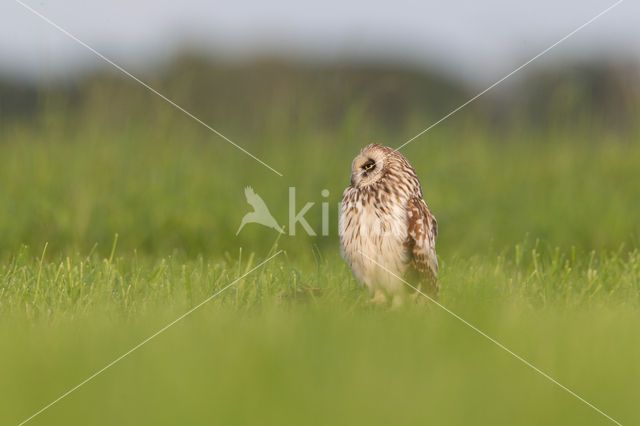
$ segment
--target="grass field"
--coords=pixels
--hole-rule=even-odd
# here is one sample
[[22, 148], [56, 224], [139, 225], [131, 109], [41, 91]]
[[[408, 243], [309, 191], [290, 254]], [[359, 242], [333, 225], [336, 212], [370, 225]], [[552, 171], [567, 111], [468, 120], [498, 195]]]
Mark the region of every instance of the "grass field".
[[[151, 113], [122, 118], [109, 112], [127, 104], [116, 96], [96, 109], [73, 111], [48, 106], [34, 123], [5, 123], [0, 129], [0, 328], [2, 379], [0, 383], [0, 424], [17, 424], [273, 254], [284, 252], [35, 418], [28, 424], [445, 424], [606, 424], [610, 421], [437, 306], [409, 305], [396, 311], [370, 305], [338, 253], [337, 204], [349, 178], [350, 162], [361, 146], [375, 140], [395, 147], [439, 117], [411, 116], [401, 129], [382, 129], [357, 107], [347, 113], [341, 125], [328, 130], [313, 125], [313, 107], [290, 122], [276, 114], [255, 134], [238, 124], [221, 129], [284, 174], [281, 178], [154, 98], [147, 98]], [[640, 142], [637, 131], [614, 132], [591, 121], [541, 129], [522, 124], [497, 133], [476, 117], [460, 113], [403, 150], [421, 177], [425, 196], [440, 224], [441, 303], [624, 425], [639, 423], [640, 360]], [[319, 233], [322, 201], [330, 203], [330, 236], [309, 236], [299, 227], [293, 237], [253, 224], [235, 235], [243, 215], [250, 210], [242, 192], [249, 184], [261, 195], [281, 224], [287, 224], [288, 187], [297, 187], [297, 211], [307, 202], [315, 202], [306, 218]]]

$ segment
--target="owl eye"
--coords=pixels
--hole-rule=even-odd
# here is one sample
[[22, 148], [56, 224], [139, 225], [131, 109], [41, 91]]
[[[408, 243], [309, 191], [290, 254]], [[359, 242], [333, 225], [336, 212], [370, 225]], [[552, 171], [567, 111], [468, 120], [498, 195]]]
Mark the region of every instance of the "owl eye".
[[373, 170], [375, 167], [375, 162], [372, 160], [370, 160], [366, 162], [362, 167], [365, 171]]

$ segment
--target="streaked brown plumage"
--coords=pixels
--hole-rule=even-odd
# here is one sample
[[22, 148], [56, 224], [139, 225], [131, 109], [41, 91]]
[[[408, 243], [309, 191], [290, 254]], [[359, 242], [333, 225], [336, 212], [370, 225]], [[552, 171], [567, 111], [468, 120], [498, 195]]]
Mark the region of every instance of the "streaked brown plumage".
[[432, 297], [438, 297], [437, 273], [438, 269], [435, 247], [437, 232], [437, 222], [423, 198], [421, 185], [413, 168], [402, 154], [388, 147], [373, 143], [364, 148], [352, 163], [351, 184], [344, 191], [340, 214], [339, 229], [342, 253], [357, 280], [366, 285], [374, 297], [374, 301], [385, 301], [391, 296], [394, 304], [401, 302], [403, 294], [410, 290], [397, 276], [403, 279]]

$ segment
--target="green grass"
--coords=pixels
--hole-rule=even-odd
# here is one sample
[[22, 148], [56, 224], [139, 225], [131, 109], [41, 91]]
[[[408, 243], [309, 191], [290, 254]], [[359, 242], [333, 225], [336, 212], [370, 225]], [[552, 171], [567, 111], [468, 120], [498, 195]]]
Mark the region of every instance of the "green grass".
[[[427, 421], [442, 424], [531, 424], [606, 424], [605, 419], [439, 308], [410, 304], [396, 312], [370, 305], [336, 255], [319, 262], [315, 271], [300, 271], [284, 252], [37, 418], [32, 424], [178, 424], [253, 424], [257, 423], [316, 424], [422, 424]], [[58, 258], [41, 263], [25, 250], [3, 266], [0, 338], [4, 343], [0, 363], [4, 367], [0, 407], [2, 424], [15, 424], [243, 274], [261, 260], [252, 256], [217, 261], [168, 257], [158, 260], [134, 256]], [[523, 246], [490, 259], [475, 257], [443, 262], [441, 303], [620, 421], [631, 425], [639, 420], [634, 396], [640, 392], [637, 329], [640, 319], [640, 252], [608, 253], [574, 260], [570, 254], [544, 253], [533, 247]]]
[[[128, 110], [126, 94], [118, 93], [80, 110], [50, 107], [32, 123], [5, 122], [0, 128], [0, 359], [0, 424], [17, 424], [280, 249], [283, 253], [31, 421], [35, 424], [608, 424], [606, 419], [438, 307], [410, 304], [396, 311], [370, 305], [338, 254], [337, 204], [348, 181], [350, 161], [362, 145], [375, 140], [395, 147], [439, 117], [408, 116], [402, 130], [385, 128], [358, 106], [349, 110], [336, 127], [319, 126], [311, 100], [296, 117], [274, 113], [256, 133], [232, 122], [222, 130], [286, 175], [280, 178], [183, 116], [150, 98], [147, 104]], [[403, 150], [420, 175], [425, 195], [440, 224], [441, 303], [622, 423], [638, 423], [637, 397], [640, 387], [640, 253], [637, 248], [640, 234], [640, 143], [637, 130], [621, 134], [588, 122], [565, 128], [535, 128], [521, 122], [499, 132], [485, 127], [481, 118], [460, 114]], [[298, 211], [308, 200], [316, 203], [306, 218], [320, 231], [320, 202], [329, 201], [331, 235], [310, 237], [299, 228], [296, 236], [278, 235], [272, 230], [251, 224], [235, 236], [241, 217], [250, 210], [242, 191], [249, 184], [263, 197], [280, 223], [286, 225], [288, 186], [297, 187]], [[327, 200], [319, 195], [324, 188], [331, 192]]]

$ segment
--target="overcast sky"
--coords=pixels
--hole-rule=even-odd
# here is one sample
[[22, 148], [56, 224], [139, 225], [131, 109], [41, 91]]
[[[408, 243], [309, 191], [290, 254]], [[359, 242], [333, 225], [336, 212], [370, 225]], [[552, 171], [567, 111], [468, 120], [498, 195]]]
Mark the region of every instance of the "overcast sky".
[[[211, 53], [243, 58], [255, 54], [275, 53], [306, 58], [398, 60], [425, 67], [445, 68], [478, 84], [500, 77], [555, 42], [611, 5], [616, 0], [478, 0], [418, 1], [326, 0], [319, 2], [287, 0], [250, 1], [244, 0], [225, 1], [190, 0], [169, 2], [157, 0], [21, 0], [29, 5], [97, 50], [126, 67], [153, 66], [184, 44], [194, 44]], [[13, 0], [3, 0], [0, 4], [0, 72], [47, 78], [56, 75], [74, 75], [78, 70], [100, 65], [101, 60]], [[568, 58], [598, 56], [631, 56], [640, 60], [640, 0], [626, 0], [551, 52], [544, 60], [560, 62]]]

